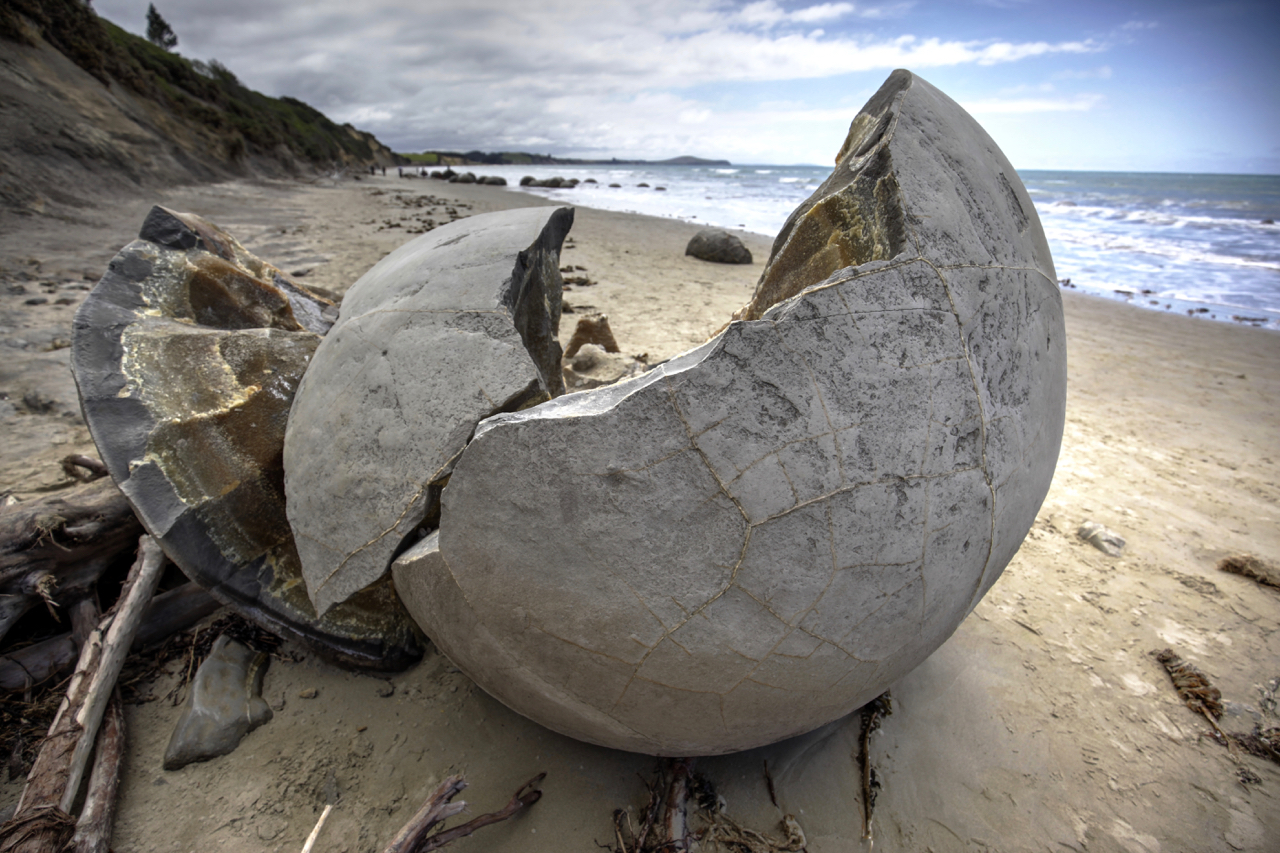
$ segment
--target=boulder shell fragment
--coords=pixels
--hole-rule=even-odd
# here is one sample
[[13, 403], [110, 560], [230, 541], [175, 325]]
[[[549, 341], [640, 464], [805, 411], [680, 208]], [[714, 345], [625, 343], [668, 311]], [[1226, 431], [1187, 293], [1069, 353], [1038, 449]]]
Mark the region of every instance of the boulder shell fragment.
[[831, 178], [793, 214], [778, 238], [753, 300], [711, 341], [632, 379], [482, 420], [442, 489], [439, 528], [395, 561], [396, 590], [430, 638], [484, 689], [519, 712], [569, 736], [615, 748], [671, 756], [717, 754], [758, 746], [814, 729], [872, 700], [944, 642], [993, 584], [1021, 544], [1050, 485], [1062, 437], [1066, 381], [1065, 334], [1054, 267], [1034, 208], [1013, 167], [979, 125], [943, 93], [907, 71], [896, 71], [855, 118]]
[[400, 670], [422, 656], [422, 638], [388, 582], [367, 590], [344, 607], [318, 617], [307, 596], [284, 509], [282, 455], [285, 424], [296, 385], [334, 314], [333, 305], [245, 250], [230, 235], [197, 216], [154, 207], [145, 220], [138, 239], [122, 249], [74, 317], [72, 363], [86, 422], [108, 469], [144, 525], [183, 572], [233, 609], [270, 631], [302, 641], [339, 664], [382, 670]]
[[572, 208], [534, 207], [471, 217], [433, 230], [390, 253], [351, 286], [344, 299], [340, 319], [319, 346], [294, 400], [285, 439], [284, 464], [288, 511], [310, 597], [321, 614], [384, 578], [401, 544], [427, 517], [457, 457], [481, 419], [543, 401], [564, 392], [558, 336], [563, 285], [559, 270], [560, 246], [573, 221]]

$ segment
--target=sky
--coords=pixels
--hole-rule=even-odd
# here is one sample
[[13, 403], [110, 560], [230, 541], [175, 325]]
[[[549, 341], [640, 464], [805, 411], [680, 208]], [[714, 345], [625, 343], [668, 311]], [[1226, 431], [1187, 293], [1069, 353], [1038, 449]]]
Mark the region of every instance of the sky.
[[[654, 159], [690, 155], [749, 163], [830, 165], [857, 111], [895, 67], [909, 68], [949, 95], [979, 120], [1018, 169], [1049, 169], [1280, 174], [1280, 3], [1158, 0], [886, 0], [868, 3], [803, 0], [371, 0], [157, 0], [156, 6], [180, 39], [176, 51], [192, 59], [219, 60], [250, 87], [273, 96], [292, 96], [374, 135], [397, 151], [449, 150], [526, 151], [565, 157]], [[93, 0], [97, 13], [132, 32], [145, 35], [146, 0]]]

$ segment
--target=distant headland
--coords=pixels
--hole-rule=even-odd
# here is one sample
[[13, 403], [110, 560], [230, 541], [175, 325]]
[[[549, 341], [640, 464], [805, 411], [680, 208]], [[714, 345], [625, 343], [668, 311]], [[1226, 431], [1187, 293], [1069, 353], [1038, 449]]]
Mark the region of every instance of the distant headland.
[[721, 159], [709, 159], [686, 155], [660, 160], [621, 159], [617, 158], [600, 159], [560, 158], [547, 154], [536, 154], [525, 152], [486, 152], [475, 150], [466, 152], [438, 151], [428, 151], [417, 153], [397, 153], [412, 165], [445, 165], [454, 166], [477, 165], [669, 165], [692, 166], [731, 166], [730, 161]]

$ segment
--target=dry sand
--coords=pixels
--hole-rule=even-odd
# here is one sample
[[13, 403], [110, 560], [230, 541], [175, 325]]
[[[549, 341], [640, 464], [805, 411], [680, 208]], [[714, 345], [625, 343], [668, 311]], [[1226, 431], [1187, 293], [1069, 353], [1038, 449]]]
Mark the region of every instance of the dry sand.
[[[875, 848], [890, 851], [1272, 851], [1280, 849], [1280, 766], [1246, 755], [1239, 763], [1205, 735], [1209, 725], [1180, 703], [1151, 650], [1169, 646], [1205, 671], [1225, 695], [1228, 732], [1280, 724], [1265, 685], [1280, 676], [1280, 592], [1214, 569], [1218, 558], [1238, 550], [1280, 561], [1280, 334], [1146, 311], [1067, 292], [1070, 375], [1066, 431], [1055, 482], [1030, 535], [998, 584], [942, 649], [892, 688], [896, 708], [870, 743], [882, 787], [875, 811]], [[457, 851], [588, 851], [612, 842], [612, 811], [642, 807], [655, 759], [581, 744], [539, 728], [491, 699], [433, 649], [418, 667], [385, 680], [341, 671], [314, 659], [272, 662], [263, 691], [277, 713], [229, 756], [168, 773], [159, 764], [178, 710], [160, 701], [128, 707], [128, 756], [114, 843], [116, 851], [299, 851], [325, 803], [325, 779], [332, 773], [341, 794], [316, 851], [380, 851], [438, 781], [453, 771], [466, 774], [471, 814], [497, 809], [529, 776], [547, 770], [543, 799], [525, 815], [457, 842]], [[340, 292], [426, 218], [445, 222], [451, 214], [418, 196], [448, 198], [459, 215], [543, 201], [494, 188], [368, 177], [339, 184], [221, 184], [81, 211], [76, 220], [28, 219], [0, 234], [0, 277], [9, 284], [26, 271], [25, 295], [0, 290], [1, 488], [26, 498], [62, 482], [57, 460], [69, 452], [95, 452], [81, 420], [64, 348], [75, 306], [118, 248], [131, 239], [152, 201], [199, 213], [226, 227], [253, 252], [290, 270], [313, 268], [306, 281]], [[767, 238], [744, 234], [757, 263], [727, 268], [683, 256], [695, 225], [580, 208], [562, 263], [580, 266], [596, 284], [566, 292], [575, 310], [607, 312], [623, 352], [663, 359], [702, 341], [747, 299], [769, 250]], [[813, 853], [870, 849], [861, 838], [857, 714], [803, 737], [746, 753], [697, 761], [737, 821], [775, 834], [783, 812], [796, 815]], [[1122, 558], [1110, 558], [1075, 536], [1085, 520], [1100, 521], [1129, 540]], [[770, 802], [762, 771], [766, 759], [776, 783], [778, 808]], [[0, 805], [16, 800], [21, 782], [0, 786]]]

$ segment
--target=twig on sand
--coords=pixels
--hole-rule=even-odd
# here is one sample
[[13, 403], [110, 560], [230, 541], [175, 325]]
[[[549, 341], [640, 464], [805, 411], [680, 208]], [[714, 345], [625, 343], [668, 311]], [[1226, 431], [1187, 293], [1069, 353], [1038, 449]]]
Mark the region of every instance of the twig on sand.
[[869, 748], [869, 736], [880, 727], [882, 719], [892, 713], [892, 699], [890, 693], [886, 691], [861, 709], [862, 723], [859, 747], [858, 761], [862, 776], [863, 819], [862, 826], [862, 839], [872, 841], [872, 819], [875, 802], [880, 785], [870, 761]]
[[482, 827], [505, 820], [538, 801], [542, 793], [539, 787], [546, 774], [541, 772], [518, 789], [507, 804], [499, 811], [482, 815], [464, 824], [431, 834], [431, 830], [448, 818], [458, 814], [466, 808], [465, 801], [451, 802], [452, 798], [466, 788], [467, 784], [461, 775], [453, 775], [445, 779], [432, 793], [420, 809], [385, 849], [384, 853], [423, 853], [440, 848], [459, 838], [470, 835]]
[[307, 839], [302, 849], [301, 853], [311, 853], [322, 828], [333, 808], [332, 803], [326, 804], [319, 819]]
[[779, 805], [776, 794], [775, 784], [769, 769], [768, 761], [764, 760], [764, 774], [771, 803], [778, 809]]

